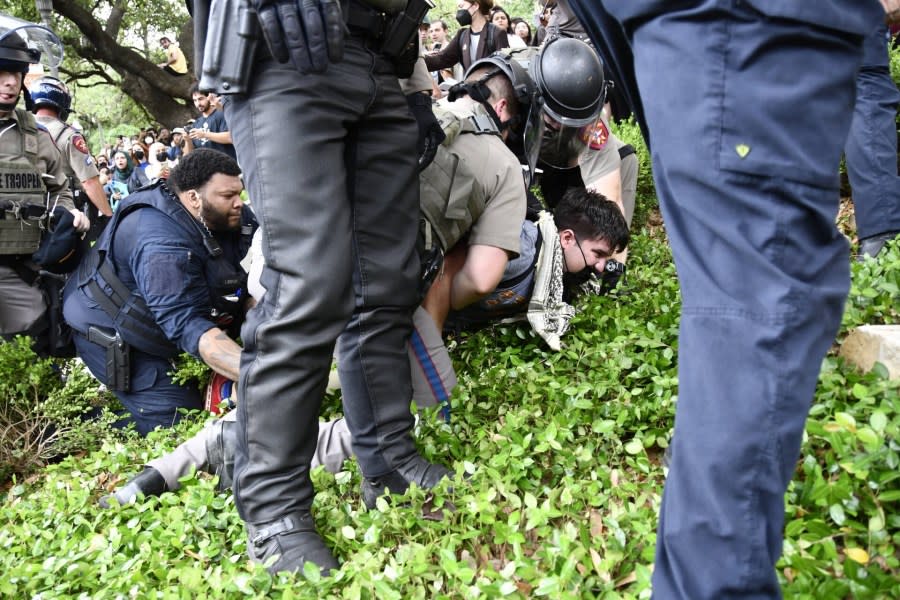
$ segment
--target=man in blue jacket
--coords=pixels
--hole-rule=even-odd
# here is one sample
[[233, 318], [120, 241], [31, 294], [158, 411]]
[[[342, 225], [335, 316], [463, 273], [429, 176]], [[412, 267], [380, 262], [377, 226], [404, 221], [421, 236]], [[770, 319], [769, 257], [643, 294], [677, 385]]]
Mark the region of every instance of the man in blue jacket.
[[246, 276], [240, 266], [257, 225], [255, 217], [239, 196], [243, 188], [237, 163], [223, 153], [204, 149], [188, 154], [170, 174], [168, 181], [128, 196], [119, 207], [107, 228], [67, 284], [64, 295], [64, 316], [75, 332], [76, 351], [94, 375], [119, 397], [142, 435], [159, 426], [170, 426], [179, 419], [179, 408], [203, 408], [197, 388], [174, 383], [169, 373], [173, 370], [172, 359], [182, 351], [201, 358], [214, 370], [236, 381], [241, 348], [228, 335], [236, 336], [244, 310]]
[[837, 169], [850, 125], [863, 40], [885, 16], [878, 0], [691, 0], [676, 2], [657, 0], [569, 1], [630, 99], [652, 147], [655, 182], [680, 281], [683, 300], [679, 341], [679, 393], [671, 465], [660, 510], [653, 584], [655, 599], [780, 598], [774, 566], [782, 550], [783, 494], [793, 474], [822, 359], [835, 338], [849, 286], [848, 243], [834, 226], [839, 201]]

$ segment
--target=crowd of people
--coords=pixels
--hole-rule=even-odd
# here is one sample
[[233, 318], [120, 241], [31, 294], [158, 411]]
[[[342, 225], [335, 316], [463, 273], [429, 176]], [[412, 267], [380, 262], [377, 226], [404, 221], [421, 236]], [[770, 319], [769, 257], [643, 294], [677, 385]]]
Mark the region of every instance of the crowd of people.
[[[624, 276], [638, 169], [636, 152], [612, 133], [610, 119], [633, 110], [652, 146], [656, 184], [683, 290], [678, 407], [669, 478], [661, 509], [654, 588], [659, 598], [723, 598], [736, 589], [776, 598], [782, 496], [791, 474], [821, 358], [834, 336], [847, 286], [846, 243], [835, 229], [838, 161], [844, 146], [860, 222], [860, 252], [874, 257], [900, 230], [900, 187], [896, 169], [896, 111], [900, 98], [887, 70], [886, 14], [896, 19], [897, 2], [830, 0], [812, 18], [793, 4], [696, 0], [691, 9], [641, 2], [557, 0], [541, 6], [536, 22], [512, 16], [490, 0], [458, 1], [454, 34], [443, 19], [429, 19], [410, 1], [395, 16], [377, 2], [325, 0], [302, 14], [291, 4], [254, 3], [263, 36], [242, 81], [226, 80], [218, 56], [190, 92], [198, 117], [183, 126], [148, 127], [91, 155], [81, 133], [66, 124], [73, 97], [64, 83], [48, 76], [24, 89], [24, 73], [43, 56], [56, 56], [57, 37], [42, 26], [0, 16], [0, 123], [10, 122], [0, 140], [4, 220], [2, 264], [2, 335], [29, 334], [47, 355], [73, 351], [123, 405], [123, 421], [141, 434], [177, 423], [185, 409], [235, 409], [101, 499], [104, 508], [177, 489], [179, 478], [194, 467], [216, 473], [233, 492], [248, 533], [248, 555], [274, 572], [299, 570], [308, 561], [327, 572], [340, 566], [314, 526], [310, 469], [318, 463], [334, 471], [353, 455], [362, 473], [361, 501], [371, 509], [380, 495], [436, 486], [452, 473], [418, 453], [409, 401], [450, 418], [456, 376], [441, 334], [503, 318], [523, 317], [551, 348], [560, 348], [578, 293], [608, 293]], [[182, 351], [198, 357], [215, 372], [206, 395], [172, 380], [172, 359]], [[332, 362], [337, 361], [345, 418], [320, 425], [319, 410]], [[187, 75], [184, 54], [165, 36], [166, 61], [157, 65], [175, 78]], [[223, 44], [236, 43], [225, 18], [196, 26]], [[772, 83], [769, 59], [792, 73], [789, 87]]]

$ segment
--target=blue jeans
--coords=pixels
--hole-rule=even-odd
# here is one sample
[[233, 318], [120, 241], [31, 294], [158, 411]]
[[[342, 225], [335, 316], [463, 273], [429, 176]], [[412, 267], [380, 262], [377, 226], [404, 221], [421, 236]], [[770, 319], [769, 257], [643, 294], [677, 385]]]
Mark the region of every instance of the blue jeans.
[[[203, 402], [199, 389], [193, 383], [185, 386], [173, 382], [169, 373], [175, 370], [171, 361], [131, 349], [131, 388], [129, 392], [113, 392], [131, 416], [118, 422], [116, 426], [125, 426], [133, 421], [138, 432], [144, 436], [157, 427], [171, 427], [183, 417], [179, 409], [197, 410], [203, 408]], [[82, 335], [75, 335], [74, 340], [77, 354], [96, 378], [104, 384], [108, 383], [106, 375], [106, 349], [89, 341]]]
[[857, 96], [849, 136], [845, 148], [847, 170], [852, 189], [858, 237], [862, 239], [881, 234], [900, 231], [900, 178], [897, 167], [897, 126], [896, 119], [900, 94], [891, 77], [888, 59], [889, 34], [886, 26], [881, 26], [865, 39], [863, 50], [863, 62], [857, 77]]
[[650, 19], [631, 24], [634, 64], [650, 134], [655, 182], [680, 281], [683, 302], [679, 341], [679, 393], [673, 441], [673, 456], [660, 511], [653, 585], [654, 597], [664, 599], [778, 598], [780, 593], [774, 567], [782, 549], [783, 495], [795, 469], [806, 418], [821, 364], [837, 330], [849, 284], [848, 245], [834, 225], [839, 200], [837, 171], [854, 103], [855, 76], [859, 64], [861, 37], [793, 20], [765, 17], [745, 3], [729, 0], [674, 3]]

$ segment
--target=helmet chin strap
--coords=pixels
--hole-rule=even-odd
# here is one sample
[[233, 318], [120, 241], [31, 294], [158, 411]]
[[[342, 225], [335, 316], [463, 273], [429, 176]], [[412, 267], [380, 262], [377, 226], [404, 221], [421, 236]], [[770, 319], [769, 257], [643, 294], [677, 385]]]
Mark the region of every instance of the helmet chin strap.
[[487, 81], [491, 78], [504, 72], [498, 68], [488, 72], [481, 78], [475, 81], [469, 82], [461, 82], [454, 85], [448, 90], [448, 99], [452, 102], [463, 96], [468, 96], [478, 103], [482, 104], [493, 121], [501, 133], [507, 129], [516, 127], [520, 118], [517, 116], [506, 121], [502, 121], [489, 101], [491, 95], [491, 91], [487, 85]]

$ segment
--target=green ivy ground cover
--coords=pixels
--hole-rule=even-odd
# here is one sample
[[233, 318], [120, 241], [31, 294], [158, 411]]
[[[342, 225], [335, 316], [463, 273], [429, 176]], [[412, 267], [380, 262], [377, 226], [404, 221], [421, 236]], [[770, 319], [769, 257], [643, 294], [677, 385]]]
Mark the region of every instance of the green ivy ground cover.
[[[245, 558], [245, 534], [230, 494], [216, 492], [213, 479], [203, 474], [186, 478], [182, 490], [105, 512], [96, 499], [201, 425], [195, 422], [142, 439], [111, 439], [95, 452], [67, 459], [10, 488], [2, 500], [0, 544], [0, 596], [14, 598], [415, 598], [536, 597], [563, 598], [649, 598], [657, 510], [665, 474], [659, 462], [670, 433], [677, 391], [677, 328], [679, 301], [673, 266], [665, 242], [644, 230], [633, 242], [628, 280], [621, 296], [593, 298], [583, 303], [562, 352], [549, 352], [525, 327], [508, 324], [450, 341], [460, 376], [451, 424], [442, 424], [432, 415], [421, 415], [418, 437], [424, 455], [455, 467], [457, 480], [430, 496], [413, 489], [398, 507], [379, 501], [378, 510], [366, 512], [358, 496], [359, 474], [352, 460], [337, 476], [315, 471], [317, 524], [343, 565], [337, 575], [323, 580], [315, 570], [272, 578]], [[796, 476], [786, 496], [786, 543], [778, 569], [787, 598], [900, 598], [900, 442], [900, 383], [888, 381], [881, 369], [863, 376], [831, 356], [825, 362]], [[853, 266], [854, 282], [842, 332], [859, 323], [897, 323], [900, 303], [900, 244], [895, 243], [879, 261]], [[338, 402], [330, 397], [327, 410], [334, 411]], [[442, 512], [452, 501], [456, 512]]]

